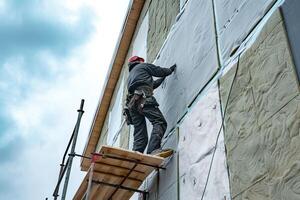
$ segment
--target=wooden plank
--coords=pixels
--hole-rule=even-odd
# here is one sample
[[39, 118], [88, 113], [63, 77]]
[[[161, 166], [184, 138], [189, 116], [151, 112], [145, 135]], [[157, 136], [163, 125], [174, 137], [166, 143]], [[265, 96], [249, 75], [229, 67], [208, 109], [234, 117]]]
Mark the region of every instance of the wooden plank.
[[[111, 184], [118, 185], [122, 184], [122, 186], [134, 189], [138, 189], [149, 174], [162, 164], [164, 159], [160, 157], [149, 155], [114, 147], [106, 146], [102, 146], [100, 150], [100, 154], [95, 160], [95, 164], [93, 176], [93, 181], [99, 181]], [[135, 193], [124, 189], [120, 189], [110, 186], [105, 186], [107, 185], [93, 183], [91, 194], [91, 200], [107, 200], [114, 193], [112, 200], [124, 200], [129, 199]], [[75, 200], [79, 200], [83, 197], [86, 192], [88, 180], [88, 175], [86, 175], [83, 181], [73, 199]], [[138, 162], [146, 163], [147, 165], [143, 165]], [[128, 175], [130, 171], [132, 171], [129, 176]], [[133, 171], [132, 169], [136, 165]], [[152, 165], [156, 167], [154, 167], [148, 165]], [[123, 160], [128, 159], [130, 160]]]
[[[100, 171], [104, 173], [112, 173], [119, 176], [126, 176], [130, 168], [118, 166], [117, 165], [113, 165], [102, 162], [97, 162], [97, 164], [95, 168], [95, 171]], [[136, 170], [135, 170], [131, 173], [130, 177], [133, 178], [142, 179], [143, 175], [144, 177], [145, 172]]]
[[143, 154], [141, 153], [128, 150], [115, 147], [105, 146], [105, 145], [101, 147], [100, 153], [110, 155], [110, 154], [114, 155], [118, 155], [123, 158], [126, 158], [138, 160], [148, 164], [159, 166], [161, 166], [160, 165], [164, 159], [160, 157], [147, 154]]
[[[120, 175], [116, 173], [112, 173], [108, 171], [100, 171], [94, 170], [94, 173], [107, 175], [115, 177], [118, 177], [122, 179], [122, 178], [126, 178], [126, 175]], [[128, 178], [127, 176], [127, 179], [140, 182], [143, 182], [143, 180], [129, 176]]]

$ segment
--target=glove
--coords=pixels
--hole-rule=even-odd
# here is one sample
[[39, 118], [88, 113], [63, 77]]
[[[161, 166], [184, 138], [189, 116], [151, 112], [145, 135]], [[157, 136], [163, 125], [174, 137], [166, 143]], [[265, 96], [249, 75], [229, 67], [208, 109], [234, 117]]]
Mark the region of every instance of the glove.
[[174, 72], [177, 66], [176, 64], [175, 64], [170, 67], [170, 68], [172, 72]]

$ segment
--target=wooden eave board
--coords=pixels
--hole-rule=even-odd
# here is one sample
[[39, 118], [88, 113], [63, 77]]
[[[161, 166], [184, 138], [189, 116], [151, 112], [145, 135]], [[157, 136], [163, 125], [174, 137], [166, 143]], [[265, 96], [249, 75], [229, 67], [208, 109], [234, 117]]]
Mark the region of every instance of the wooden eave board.
[[[127, 175], [131, 169], [136, 163], [133, 162], [106, 157], [110, 156], [134, 160], [154, 166], [160, 167], [164, 160], [164, 159], [159, 157], [140, 153], [119, 148], [106, 146], [102, 146], [99, 153], [104, 156], [98, 156], [95, 160], [95, 164], [93, 176], [93, 180], [112, 184], [119, 185], [122, 181]], [[138, 189], [149, 174], [155, 170], [155, 168], [147, 165], [138, 164], [126, 179], [122, 185], [123, 186], [135, 189]], [[106, 186], [101, 184], [93, 184], [91, 192], [91, 200], [106, 200], [109, 198], [116, 188], [110, 186]], [[81, 200], [84, 196], [86, 192], [87, 188], [88, 180], [89, 175], [87, 174], [84, 179], [79, 188], [73, 199], [76, 200]], [[118, 189], [114, 195], [112, 199], [115, 200], [128, 200], [132, 196], [134, 192], [122, 189]]]

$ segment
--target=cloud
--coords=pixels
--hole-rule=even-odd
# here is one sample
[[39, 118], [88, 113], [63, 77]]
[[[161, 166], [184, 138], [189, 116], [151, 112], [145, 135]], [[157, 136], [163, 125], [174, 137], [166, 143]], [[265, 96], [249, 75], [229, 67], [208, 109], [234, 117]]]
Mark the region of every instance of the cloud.
[[[0, 42], [1, 46], [0, 51], [0, 105], [2, 114], [0, 116], [1, 121], [0, 126], [1, 152], [7, 147], [6, 151], [11, 152], [9, 146], [13, 147], [11, 140], [17, 135], [16, 131], [23, 131], [16, 128], [17, 122], [21, 121], [16, 119], [17, 113], [22, 114], [21, 110], [13, 113], [9, 112], [9, 108], [13, 108], [22, 102], [35, 92], [40, 92], [49, 88], [49, 84], [43, 85], [46, 80], [54, 82], [69, 70], [70, 66], [66, 65], [64, 66], [74, 50], [87, 42], [94, 31], [93, 19], [94, 15], [90, 8], [84, 7], [77, 11], [69, 12], [54, 0], [50, 5], [47, 1], [27, 0], [23, 1], [15, 0], [8, 0], [6, 1], [1, 1], [0, 10], [0, 17], [2, 20], [0, 24]], [[24, 114], [19, 116], [21, 118], [27, 117]], [[30, 113], [29, 109], [26, 114]]]
[[[84, 7], [75, 12], [69, 12], [55, 4], [48, 5], [46, 0], [42, 1], [30, 0], [21, 1], [17, 0], [12, 1], [5, 1], [4, 7], [0, 13], [0, 18], [6, 20], [2, 20], [0, 26], [0, 61], [1, 73], [0, 77], [2, 81], [8, 73], [3, 68], [11, 63], [15, 66], [18, 65], [22, 69], [13, 70], [21, 72], [26, 76], [34, 77], [53, 78], [59, 71], [53, 71], [46, 60], [54, 59], [59, 60], [63, 63], [64, 59], [68, 58], [74, 49], [87, 42], [95, 29], [93, 23], [94, 14], [91, 9]], [[11, 82], [16, 81], [12, 78]], [[65, 67], [61, 66], [62, 70]]]
[[[0, 149], [0, 199], [19, 199], [26, 200], [50, 198], [56, 183], [61, 158], [77, 118], [77, 111], [81, 98], [86, 99], [84, 108], [85, 112], [82, 121], [77, 143], [77, 153], [81, 153], [84, 147], [97, 104], [101, 89], [114, 47], [116, 43], [128, 2], [123, 0], [104, 1], [84, 0], [7, 0], [0, 2], [0, 16], [2, 20], [0, 26], [0, 114]], [[84, 173], [79, 170], [80, 159], [76, 158], [73, 164], [67, 199], [71, 198], [81, 182]]]
[[1, 108], [0, 117], [0, 131], [1, 129], [0, 136], [0, 155], [1, 153], [0, 160], [0, 165], [2, 165], [12, 160], [14, 155], [16, 155], [19, 148], [23, 147], [22, 138], [20, 137], [16, 137], [17, 133], [11, 128], [14, 124], [13, 120], [7, 116], [6, 110], [2, 109]]
[[0, 151], [1, 153], [0, 162], [2, 166], [3, 164], [11, 161], [11, 160], [15, 158], [13, 157], [19, 154], [20, 149], [22, 149], [24, 142], [21, 137], [16, 137], [12, 138], [8, 136], [10, 135], [6, 135], [3, 137], [1, 137], [1, 141], [2, 139], [4, 140], [6, 144], [4, 145], [0, 145]]
[[[61, 151], [68, 138], [60, 139], [54, 131], [59, 130], [67, 133], [75, 121], [71, 121], [57, 125], [57, 119], [63, 120], [68, 119], [68, 114], [58, 113], [56, 109], [68, 109], [65, 102], [61, 102], [68, 94], [72, 98], [71, 92], [59, 91], [63, 82], [68, 88], [68, 76], [73, 72], [74, 68], [78, 63], [72, 59], [73, 54], [90, 40], [95, 31], [94, 22], [94, 14], [89, 7], [82, 6], [77, 10], [67, 10], [59, 0], [44, 0], [40, 1], [34, 0], [7, 0], [0, 3], [0, 16], [1, 20], [0, 27], [0, 117], [0, 199], [38, 199], [45, 188], [49, 187], [49, 181], [58, 179], [51, 176], [48, 181], [40, 181], [42, 174], [37, 171], [47, 168], [49, 164], [44, 157], [47, 156], [49, 160], [54, 161], [53, 166], [49, 167], [48, 173], [56, 174], [58, 160], [54, 157], [60, 154], [59, 152], [48, 155], [47, 154], [55, 149], [53, 144], [58, 146], [57, 150]], [[34, 183], [39, 193], [33, 194], [35, 192], [29, 182]], [[13, 192], [17, 188], [23, 188], [17, 192]]]
[[[21, 1], [7, 1], [6, 9], [0, 15], [3, 20], [0, 25], [0, 42], [2, 46], [0, 50], [0, 56], [5, 58], [6, 57], [20, 54], [30, 56], [34, 55], [36, 51], [49, 51], [58, 56], [67, 55], [73, 47], [77, 46], [85, 42], [89, 38], [90, 34], [93, 30], [93, 15], [91, 10], [87, 8], [83, 8], [76, 13], [77, 19], [75, 22], [70, 21], [63, 12], [63, 10], [48, 10], [46, 5], [44, 5], [43, 1]], [[45, 13], [41, 10], [46, 9]]]

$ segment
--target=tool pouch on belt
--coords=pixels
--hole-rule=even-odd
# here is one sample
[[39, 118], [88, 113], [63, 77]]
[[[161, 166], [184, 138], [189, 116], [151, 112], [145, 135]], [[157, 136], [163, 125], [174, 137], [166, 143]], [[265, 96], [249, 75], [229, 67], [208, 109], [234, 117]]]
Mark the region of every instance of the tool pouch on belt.
[[129, 125], [133, 124], [131, 116], [128, 108], [126, 106], [123, 111], [123, 116], [124, 114], [127, 125]]
[[130, 99], [127, 106], [129, 110], [136, 110], [140, 112], [142, 112], [142, 108], [143, 109], [146, 98], [146, 97], [145, 93], [141, 90], [135, 90], [134, 93]]

